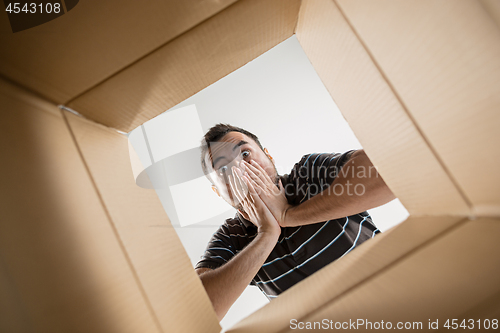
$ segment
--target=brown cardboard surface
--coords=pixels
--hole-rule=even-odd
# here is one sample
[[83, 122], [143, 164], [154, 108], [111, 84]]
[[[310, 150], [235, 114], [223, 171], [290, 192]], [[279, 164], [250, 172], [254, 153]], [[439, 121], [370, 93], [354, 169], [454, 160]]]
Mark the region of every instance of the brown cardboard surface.
[[461, 192], [474, 206], [475, 215], [500, 215], [500, 174], [497, 167], [500, 162], [500, 150], [496, 148], [500, 145], [500, 37], [500, 30], [479, 1], [401, 1], [393, 0], [368, 1], [358, 0], [350, 1], [338, 0], [339, 5], [387, 79], [401, 99], [429, 144], [438, 156]]
[[[81, 2], [73, 10], [52, 22], [12, 35], [4, 18], [0, 19], [0, 75], [57, 102], [71, 101], [69, 106], [104, 125], [128, 131], [225, 76], [296, 32], [308, 57], [381, 175], [412, 215], [408, 221], [374, 239], [295, 286], [234, 327], [231, 332], [287, 332], [292, 317], [302, 321], [363, 319], [404, 321], [495, 316], [499, 314], [500, 268], [498, 264], [500, 224], [498, 219], [464, 220], [464, 215], [500, 215], [499, 133], [500, 117], [500, 30], [498, 26], [498, 5], [491, 1], [369, 0], [249, 0], [214, 2], [195, 1], [159, 2], [150, 7], [137, 2]], [[0, 167], [4, 180], [0, 189], [0, 312], [0, 331], [101, 332], [218, 332], [220, 327], [212, 307], [155, 193], [135, 186], [126, 137], [106, 127], [59, 110], [54, 105], [0, 80], [0, 149], [3, 158]]]
[[0, 79], [0, 143], [2, 184], [0, 188], [0, 292], [0, 332], [160, 332], [157, 326], [114, 231], [99, 199], [58, 108]]
[[298, 320], [307, 316], [312, 312], [319, 311], [333, 300], [340, 299], [346, 294], [371, 280], [389, 267], [396, 263], [403, 262], [414, 252], [428, 245], [447, 232], [450, 228], [454, 228], [463, 223], [463, 219], [456, 217], [424, 217], [410, 219], [392, 229], [387, 233], [382, 233], [364, 244], [341, 259], [334, 262], [291, 288], [267, 305], [240, 322], [228, 332], [277, 332], [289, 327], [290, 320], [294, 318]]
[[164, 332], [219, 332], [220, 328], [216, 315], [199, 279], [192, 267], [189, 259], [158, 198], [154, 191], [141, 188], [135, 184], [130, 162], [127, 137], [114, 131], [69, 113], [65, 113], [80, 149], [101, 197], [141, 283]]
[[127, 132], [148, 120], [156, 116], [237, 69], [292, 35], [296, 24], [300, 1], [296, 0], [241, 0], [182, 35], [101, 84], [70, 102], [68, 106], [99, 123]]
[[201, 0], [159, 1], [106, 0], [108, 1], [81, 1], [70, 11], [54, 20], [24, 31], [12, 33], [7, 17], [4, 12], [0, 18], [0, 74], [34, 91], [59, 104], [65, 104], [71, 99], [121, 70], [162, 45], [173, 39], [234, 2], [236, 0], [205, 1]]
[[[325, 318], [342, 322], [360, 318], [371, 321], [391, 321], [395, 327], [397, 322], [410, 322], [421, 321], [426, 329], [429, 321], [439, 320], [441, 330], [446, 330], [442, 326], [447, 319], [459, 318], [479, 304], [489, 304], [490, 313], [496, 314], [500, 298], [492, 299], [500, 290], [500, 265], [498, 265], [498, 254], [500, 254], [500, 244], [497, 240], [500, 229], [499, 219], [482, 218], [477, 220], [469, 221], [452, 230], [442, 237], [412, 254], [403, 261], [396, 263], [380, 274], [339, 299], [333, 301], [319, 310], [304, 318], [303, 321], [320, 321]], [[293, 332], [290, 328], [281, 332]]]
[[498, 26], [500, 29], [500, 2], [496, 0], [479, 0], [480, 3], [483, 7], [488, 13]]
[[325, 0], [303, 1], [296, 33], [300, 43], [315, 69], [356, 135], [370, 159], [377, 167], [384, 180], [412, 215], [466, 214], [470, 212], [468, 205], [430, 147], [396, 95], [350, 27], [333, 1]]
[[[30, 322], [29, 313], [27, 313], [17, 292], [17, 288], [15, 283], [12, 279], [3, 261], [0, 261], [0, 318], [3, 318], [0, 322], [0, 331], [5, 332], [29, 332], [34, 330]], [[0, 260], [2, 260], [1, 255]]]
[[500, 318], [500, 291], [495, 293], [494, 293], [485, 300], [480, 303], [472, 308], [461, 314], [458, 318], [463, 319], [475, 318], [479, 319], [483, 319]]

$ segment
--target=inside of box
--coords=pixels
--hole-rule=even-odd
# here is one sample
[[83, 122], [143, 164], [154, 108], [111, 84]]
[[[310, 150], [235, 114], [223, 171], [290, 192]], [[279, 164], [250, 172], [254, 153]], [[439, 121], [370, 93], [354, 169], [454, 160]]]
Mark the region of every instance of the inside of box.
[[[388, 185], [410, 212], [409, 220], [302, 282], [233, 328], [233, 332], [284, 332], [292, 329], [289, 320], [316, 321], [326, 318], [342, 321], [362, 317], [371, 320], [444, 320], [451, 317], [483, 319], [498, 315], [500, 268], [497, 264], [500, 205], [500, 175], [496, 171], [500, 155], [494, 144], [499, 143], [500, 49], [499, 8], [490, 1], [451, 2], [333, 0], [220, 2], [199, 7], [196, 0], [176, 5], [165, 3], [165, 11], [153, 6], [139, 8], [132, 2], [118, 6], [121, 11], [113, 18], [104, 14], [109, 3], [81, 3], [69, 13], [33, 29], [13, 35], [4, 16], [0, 29], [1, 47], [1, 151], [10, 163], [1, 163], [2, 174], [7, 175], [1, 193], [3, 217], [0, 233], [1, 287], [0, 309], [7, 319], [0, 322], [2, 331], [24, 328], [31, 331], [192, 331], [217, 332], [220, 328], [207, 296], [172, 228], [150, 229], [149, 224], [170, 225], [158, 199], [137, 187], [131, 175], [127, 139], [112, 128], [126, 132], [163, 112], [295, 34], [323, 83]], [[59, 104], [75, 109], [88, 119], [60, 111]], [[170, 12], [179, 24], [164, 24], [163, 12]], [[132, 24], [133, 31], [125, 30], [121, 22], [132, 22], [136, 19], [149, 25]]]
[[[193, 265], [199, 261], [211, 237], [225, 220], [234, 216], [236, 211], [212, 191], [211, 184], [204, 175], [200, 165], [200, 142], [205, 132], [216, 123], [229, 123], [255, 133], [273, 158], [277, 172], [281, 175], [288, 174], [303, 155], [314, 152], [341, 153], [362, 147], [323, 85], [296, 38], [292, 36], [246, 65], [131, 132], [128, 136], [133, 148], [131, 155], [140, 166], [134, 173], [137, 185], [146, 188], [154, 188]], [[249, 286], [220, 323], [225, 329], [267, 303], [267, 299], [255, 286]], [[384, 232], [406, 219], [408, 214], [399, 201], [395, 200], [374, 210], [368, 210], [378, 230]], [[355, 196], [353, 186], [345, 189]]]

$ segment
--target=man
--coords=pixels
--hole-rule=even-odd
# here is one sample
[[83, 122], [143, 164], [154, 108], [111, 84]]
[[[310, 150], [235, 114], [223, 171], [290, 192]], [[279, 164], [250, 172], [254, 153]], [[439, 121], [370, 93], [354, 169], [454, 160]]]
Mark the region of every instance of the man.
[[255, 135], [243, 129], [225, 124], [218, 124], [207, 132], [202, 143], [202, 165], [215, 193], [238, 210], [235, 217], [226, 220], [212, 237], [202, 258], [197, 264], [196, 269], [220, 321], [249, 283], [258, 287], [271, 299], [333, 261], [348, 253], [358, 245], [380, 232], [373, 223], [366, 210], [384, 204], [395, 198], [362, 150], [347, 152], [343, 154], [307, 154], [294, 167], [289, 175], [279, 176], [275, 167], [274, 160]]

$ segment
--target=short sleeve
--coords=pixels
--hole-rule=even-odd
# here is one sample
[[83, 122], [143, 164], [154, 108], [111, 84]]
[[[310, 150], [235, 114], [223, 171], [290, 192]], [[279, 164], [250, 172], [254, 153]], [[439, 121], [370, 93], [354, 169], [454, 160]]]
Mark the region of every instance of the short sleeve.
[[305, 155], [302, 158], [293, 168], [289, 178], [293, 183], [293, 189], [297, 195], [290, 200], [292, 204], [298, 204], [313, 197], [321, 192], [331, 185], [337, 176], [341, 171], [346, 162], [350, 159], [355, 150], [351, 150], [344, 153], [316, 153]]
[[[311, 172], [312, 176], [310, 180], [314, 183], [316, 183], [322, 186], [328, 186], [332, 184], [335, 179], [341, 171], [343, 167], [350, 159], [355, 150], [351, 150], [344, 153], [330, 154], [319, 154], [315, 157], [316, 163], [312, 163]], [[345, 172], [348, 170], [342, 170]]]
[[201, 260], [196, 264], [195, 269], [200, 268], [208, 268], [215, 269], [221, 266], [227, 262], [236, 254], [236, 250], [232, 243], [229, 231], [227, 226], [224, 223], [212, 236], [206, 248], [204, 253], [201, 257]]

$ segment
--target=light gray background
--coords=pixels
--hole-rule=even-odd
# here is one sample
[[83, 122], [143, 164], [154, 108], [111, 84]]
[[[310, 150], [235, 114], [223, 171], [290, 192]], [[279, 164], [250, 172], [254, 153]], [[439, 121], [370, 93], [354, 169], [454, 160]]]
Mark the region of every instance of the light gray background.
[[[276, 162], [277, 169], [280, 174], [288, 173], [302, 155], [314, 152], [343, 152], [347, 150], [362, 148], [358, 141], [314, 70], [294, 35], [256, 59], [174, 107], [166, 112], [195, 104], [203, 133], [216, 123], [223, 122], [244, 128], [257, 135], [265, 148], [266, 146]], [[225, 219], [234, 216], [234, 210], [227, 205], [227, 211], [200, 223], [181, 228], [169, 189], [163, 188], [156, 190], [194, 266], [202, 254], [211, 236]], [[224, 330], [267, 303], [267, 298], [255, 287], [249, 286], [221, 322]], [[390, 203], [369, 211], [377, 227], [383, 232], [406, 219], [408, 214], [397, 198]], [[143, 126], [149, 139], [157, 141], [150, 144], [155, 150], [168, 149], [177, 142], [162, 140], [161, 128], [150, 124], [155, 122], [156, 117]], [[187, 153], [171, 158], [170, 164], [193, 165], [194, 154]], [[206, 200], [198, 199], [197, 202], [186, 202], [192, 209], [203, 211], [207, 204]], [[139, 156], [147, 156], [145, 145], [135, 142], [130, 135], [131, 141]], [[162, 156], [162, 151], [154, 151], [153, 155]], [[366, 131], [377, 131], [377, 128], [367, 128]], [[179, 173], [179, 177], [185, 179], [187, 175]], [[210, 183], [206, 180], [205, 186], [209, 187]], [[154, 130], [159, 132], [147, 133]]]

